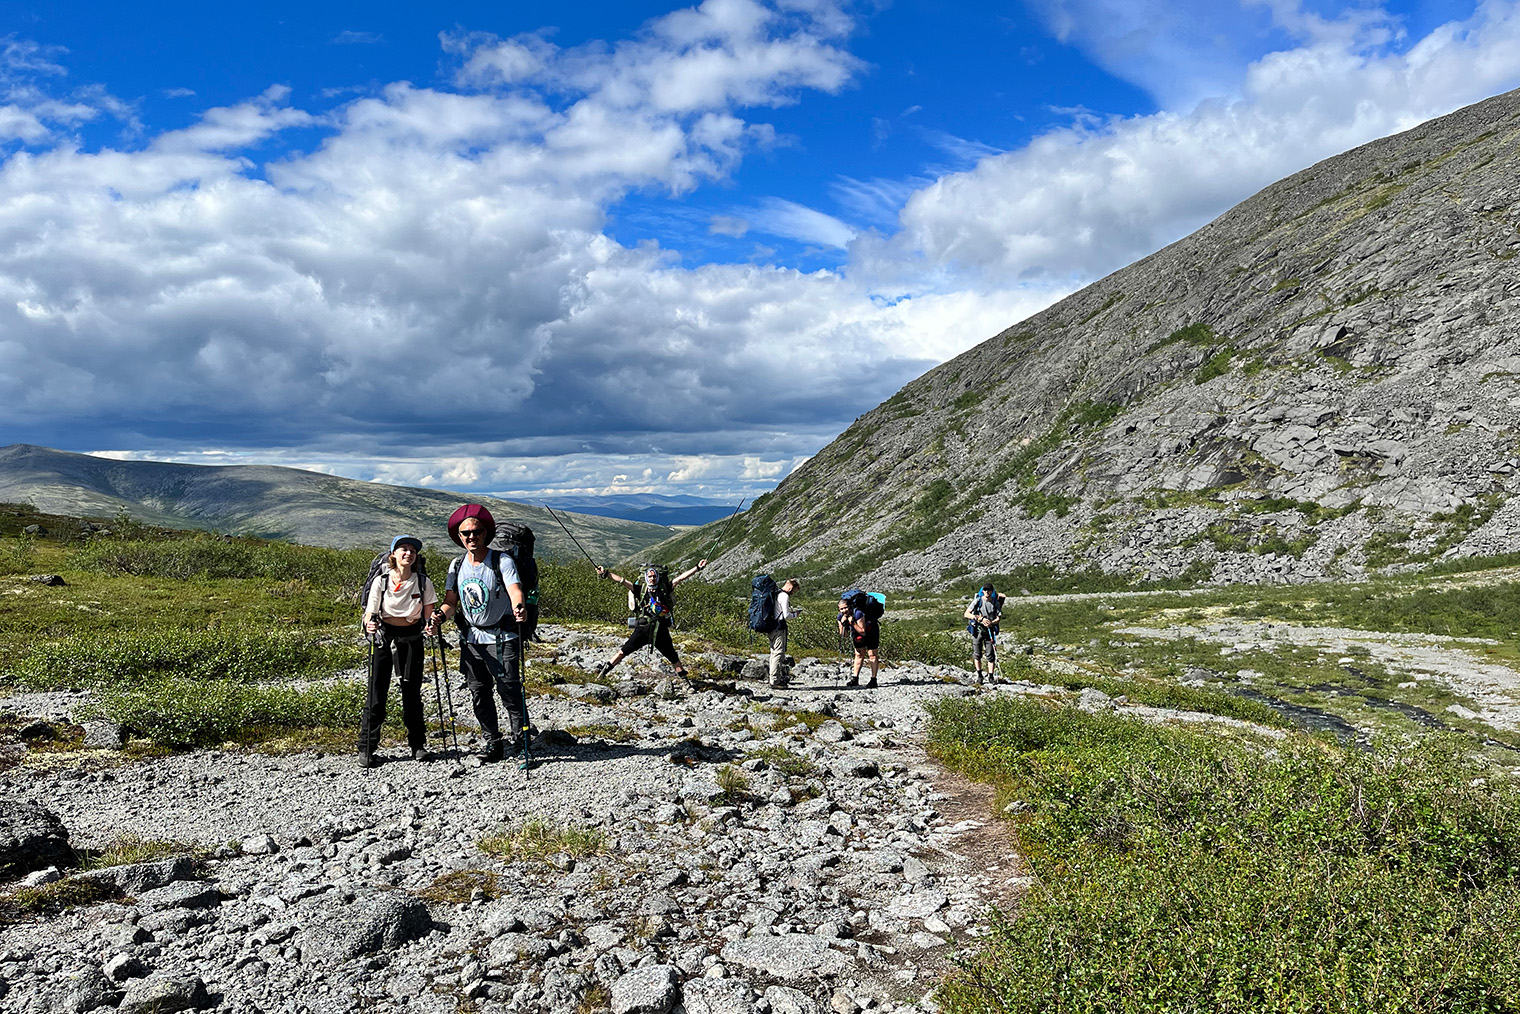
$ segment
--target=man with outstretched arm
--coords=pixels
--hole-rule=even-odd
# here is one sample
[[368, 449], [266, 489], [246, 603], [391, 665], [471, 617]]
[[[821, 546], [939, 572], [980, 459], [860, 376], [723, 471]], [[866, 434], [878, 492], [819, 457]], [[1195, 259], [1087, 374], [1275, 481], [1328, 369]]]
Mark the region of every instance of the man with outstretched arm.
[[[469, 503], [456, 510], [449, 520], [450, 539], [467, 550], [465, 555], [451, 562], [446, 581], [444, 603], [434, 612], [429, 634], [438, 634], [443, 619], [457, 617], [463, 621], [460, 632], [461, 670], [471, 693], [473, 709], [485, 741], [480, 756], [486, 763], [502, 760], [509, 750], [527, 763], [528, 718], [521, 672], [519, 625], [527, 619], [523, 590], [515, 563], [509, 554], [489, 548], [497, 526], [486, 507]], [[501, 734], [492, 686], [507, 708], [512, 724], [510, 739]]]
[[670, 628], [673, 615], [673, 588], [705, 568], [708, 561], [703, 558], [692, 568], [673, 578], [664, 577], [668, 572], [657, 566], [647, 566], [637, 582], [620, 576], [601, 566], [596, 567], [599, 578], [610, 579], [628, 589], [634, 602], [633, 631], [613, 659], [598, 669], [598, 677], [605, 677], [629, 654], [652, 642], [655, 648], [673, 664], [677, 677], [689, 678], [687, 671], [680, 661], [671, 637]]

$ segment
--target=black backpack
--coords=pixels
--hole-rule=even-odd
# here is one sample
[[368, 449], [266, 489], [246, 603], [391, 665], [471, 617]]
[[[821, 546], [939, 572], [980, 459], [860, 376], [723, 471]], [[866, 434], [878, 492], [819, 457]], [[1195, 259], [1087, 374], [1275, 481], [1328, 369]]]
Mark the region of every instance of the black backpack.
[[[638, 607], [640, 612], [654, 619], [669, 621], [673, 619], [673, 584], [667, 567], [655, 564], [648, 564], [641, 568], [637, 588]], [[654, 582], [650, 582], [649, 573], [652, 569], [655, 573]]]
[[752, 592], [748, 612], [748, 625], [751, 630], [763, 633], [770, 633], [776, 630], [781, 619], [777, 614], [777, 597], [780, 589], [769, 574], [761, 574], [752, 579]]
[[[376, 578], [383, 573], [389, 574], [389, 558], [391, 550], [387, 549], [379, 552], [372, 560], [367, 577], [359, 593], [361, 616], [361, 625], [368, 616], [367, 608], [371, 589]], [[419, 579], [419, 589], [425, 592], [427, 577], [426, 559], [419, 553], [412, 569]]]
[[535, 536], [531, 528], [524, 524], [506, 521], [499, 526], [498, 531], [504, 552], [511, 557], [516, 565], [523, 590], [526, 613], [526, 620], [521, 626], [520, 633], [524, 640], [534, 639], [539, 616], [539, 574], [534, 555]]

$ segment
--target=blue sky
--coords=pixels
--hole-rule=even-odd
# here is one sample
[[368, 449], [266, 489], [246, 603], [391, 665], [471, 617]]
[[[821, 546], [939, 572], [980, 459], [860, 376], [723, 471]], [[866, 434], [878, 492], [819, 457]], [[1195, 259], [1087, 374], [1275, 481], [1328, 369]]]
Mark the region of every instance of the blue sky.
[[728, 497], [762, 492], [904, 382], [1091, 281], [1186, 234], [1272, 181], [1352, 146], [1520, 85], [1520, 10], [1516, 3], [1046, 0], [990, 5], [914, 0], [713, 0], [696, 7], [634, 3], [154, 5], [151, 20], [129, 4], [0, 2], [0, 438], [126, 457], [287, 464], [384, 481], [531, 494], [661, 491]]

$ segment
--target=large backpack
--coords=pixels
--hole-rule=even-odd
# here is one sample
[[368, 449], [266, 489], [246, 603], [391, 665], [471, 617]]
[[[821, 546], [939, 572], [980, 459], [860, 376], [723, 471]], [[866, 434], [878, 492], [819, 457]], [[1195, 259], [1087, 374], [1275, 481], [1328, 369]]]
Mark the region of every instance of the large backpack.
[[[370, 595], [375, 579], [383, 573], [389, 574], [389, 557], [392, 551], [388, 549], [379, 552], [372, 560], [368, 574], [359, 593], [361, 617], [361, 625], [368, 616], [367, 609]], [[419, 589], [425, 590], [427, 577], [426, 559], [419, 553], [413, 567], [413, 572], [419, 577]]]
[[852, 609], [857, 609], [861, 611], [868, 624], [873, 624], [878, 622], [884, 614], [885, 608], [884, 596], [859, 589], [851, 589], [841, 594], [841, 599], [847, 603]]
[[[641, 568], [637, 588], [637, 608], [640, 613], [656, 620], [669, 621], [673, 619], [673, 585], [668, 568], [662, 565], [650, 564]], [[654, 571], [654, 580], [650, 580], [650, 571]]]
[[526, 642], [535, 636], [539, 615], [539, 575], [534, 554], [535, 537], [531, 528], [524, 524], [508, 521], [504, 521], [498, 529], [498, 536], [504, 547], [503, 551], [513, 559], [516, 565], [523, 590], [526, 613], [526, 621], [521, 625], [520, 634]]
[[[979, 588], [972, 604], [972, 611], [979, 616], [985, 616], [989, 618], [999, 613], [1006, 599], [1005, 595], [995, 593], [992, 612], [988, 612], [984, 591]], [[975, 617], [967, 621], [967, 632], [976, 635], [980, 625]], [[994, 636], [999, 633], [1000, 623], [994, 623], [988, 627], [981, 628], [988, 631]]]
[[763, 633], [771, 633], [777, 629], [780, 618], [777, 614], [777, 599], [780, 589], [769, 574], [761, 574], [752, 579], [752, 592], [748, 612], [748, 625], [751, 630]]

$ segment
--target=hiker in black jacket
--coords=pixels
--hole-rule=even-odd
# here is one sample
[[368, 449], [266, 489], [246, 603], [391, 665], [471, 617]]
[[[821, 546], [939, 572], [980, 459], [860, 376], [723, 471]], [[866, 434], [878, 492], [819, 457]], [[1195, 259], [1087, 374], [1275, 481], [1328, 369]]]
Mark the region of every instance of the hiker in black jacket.
[[674, 587], [704, 569], [708, 561], [703, 559], [686, 572], [671, 578], [665, 568], [653, 565], [646, 567], [636, 582], [620, 576], [601, 566], [596, 568], [599, 578], [610, 579], [628, 589], [634, 613], [630, 620], [634, 630], [614, 658], [599, 668], [598, 676], [604, 678], [629, 654], [651, 644], [673, 664], [677, 676], [688, 678], [688, 672], [681, 663], [670, 633], [674, 604]]

